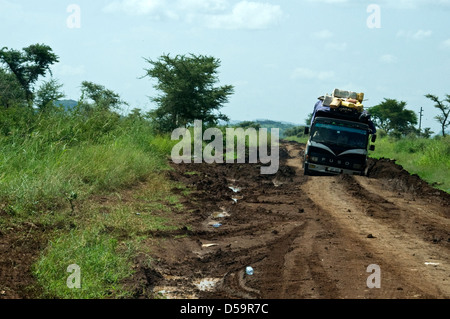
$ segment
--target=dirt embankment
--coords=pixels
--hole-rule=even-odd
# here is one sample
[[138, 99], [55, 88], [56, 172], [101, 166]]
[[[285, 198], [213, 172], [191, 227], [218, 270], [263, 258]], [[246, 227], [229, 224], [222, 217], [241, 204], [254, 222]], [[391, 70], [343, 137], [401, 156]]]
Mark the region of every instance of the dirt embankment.
[[[157, 232], [145, 241], [151, 255], [142, 255], [136, 262], [136, 275], [126, 283], [134, 289], [137, 298], [230, 298], [301, 299], [376, 298], [450, 298], [450, 195], [433, 188], [416, 176], [412, 176], [390, 160], [372, 160], [369, 177], [349, 176], [321, 177], [304, 176], [302, 169], [303, 145], [291, 142], [280, 145], [280, 169], [276, 175], [261, 175], [259, 165], [241, 164], [210, 165], [206, 164], [174, 165], [169, 177], [188, 186], [191, 192], [184, 200], [185, 210], [176, 217], [184, 219], [189, 227], [173, 232]], [[45, 244], [40, 230], [30, 225], [21, 230], [29, 232], [35, 241], [14, 241], [14, 231], [0, 235], [0, 277], [9, 289], [3, 297], [14, 298], [33, 297], [25, 288], [33, 281], [28, 268]], [[251, 265], [254, 275], [247, 275], [244, 270]]]

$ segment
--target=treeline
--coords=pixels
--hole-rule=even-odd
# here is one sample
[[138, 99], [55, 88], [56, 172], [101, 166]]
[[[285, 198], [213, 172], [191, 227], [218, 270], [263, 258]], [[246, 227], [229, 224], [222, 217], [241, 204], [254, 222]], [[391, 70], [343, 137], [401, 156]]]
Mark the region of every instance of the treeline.
[[[170, 132], [179, 127], [192, 125], [195, 120], [201, 120], [207, 125], [213, 125], [221, 121], [230, 119], [219, 111], [234, 92], [234, 87], [230, 85], [216, 86], [218, 80], [218, 69], [222, 61], [213, 57], [200, 55], [179, 55], [172, 57], [168, 54], [162, 56], [156, 60], [144, 59], [151, 66], [145, 69], [146, 74], [143, 78], [149, 77], [157, 82], [153, 86], [161, 93], [150, 99], [158, 105], [156, 109], [143, 115], [158, 132], [165, 133]], [[54, 64], [59, 62], [59, 58], [48, 45], [40, 44], [35, 44], [19, 50], [4, 48], [0, 50], [0, 109], [23, 109], [29, 107], [28, 111], [13, 111], [3, 115], [4, 124], [10, 123], [17, 127], [24, 122], [28, 123], [32, 114], [48, 112], [61, 108], [56, 102], [65, 97], [62, 84], [52, 76], [51, 68]], [[113, 112], [128, 104], [121, 99], [119, 95], [99, 84], [86, 81], [81, 84], [81, 95], [76, 110], [86, 114], [98, 111], [108, 111]], [[46, 78], [49, 74], [51, 78], [37, 88], [37, 83], [40, 78]], [[133, 108], [133, 114], [141, 113], [138, 108]], [[6, 134], [11, 125], [3, 129]], [[4, 119], [12, 117], [11, 121]], [[18, 119], [22, 116], [23, 120]]]
[[52, 76], [51, 67], [60, 60], [50, 47], [44, 44], [34, 44], [19, 50], [4, 47], [0, 51], [0, 183], [0, 210], [14, 216], [23, 213], [52, 211], [68, 206], [71, 197], [75, 196], [79, 199], [96, 192], [112, 190], [135, 183], [156, 172], [166, 165], [166, 158], [174, 144], [167, 134], [177, 127], [191, 125], [196, 118], [208, 125], [229, 119], [219, 111], [233, 92], [233, 86], [216, 86], [220, 60], [208, 56], [180, 55], [173, 57], [165, 55], [154, 61], [146, 59], [149, 64], [146, 77], [156, 81], [155, 86], [161, 94], [151, 99], [158, 105], [155, 110], [145, 113], [134, 107], [129, 114], [123, 115], [122, 108], [129, 105], [115, 92], [99, 84], [87, 81], [81, 82], [81, 94], [75, 106], [68, 108], [58, 102], [65, 97], [62, 84]]

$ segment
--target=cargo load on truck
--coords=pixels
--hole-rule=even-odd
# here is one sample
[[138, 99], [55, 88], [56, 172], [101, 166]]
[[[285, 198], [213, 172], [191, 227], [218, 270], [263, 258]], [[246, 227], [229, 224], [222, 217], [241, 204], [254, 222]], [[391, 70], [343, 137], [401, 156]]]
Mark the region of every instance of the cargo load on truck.
[[364, 93], [360, 93], [335, 89], [332, 95], [327, 95], [320, 97], [318, 102], [315, 105], [312, 118], [313, 122], [315, 117], [322, 114], [324, 116], [357, 121], [368, 124], [373, 134], [376, 134], [376, 128], [373, 122], [372, 122], [370, 114], [365, 110], [362, 103], [364, 99]]

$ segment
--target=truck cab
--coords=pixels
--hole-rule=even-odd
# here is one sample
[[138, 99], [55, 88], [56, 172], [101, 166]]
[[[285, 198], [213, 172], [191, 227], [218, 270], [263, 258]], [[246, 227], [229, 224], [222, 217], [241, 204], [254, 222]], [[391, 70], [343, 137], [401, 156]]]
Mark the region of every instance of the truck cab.
[[[306, 146], [304, 162], [304, 175], [336, 175], [340, 174], [359, 175], [366, 175], [368, 149], [375, 150], [373, 145], [369, 147], [370, 141], [371, 130], [368, 124], [358, 122], [328, 117], [316, 116], [311, 126], [307, 131], [310, 136]], [[372, 137], [372, 141], [376, 140]]]

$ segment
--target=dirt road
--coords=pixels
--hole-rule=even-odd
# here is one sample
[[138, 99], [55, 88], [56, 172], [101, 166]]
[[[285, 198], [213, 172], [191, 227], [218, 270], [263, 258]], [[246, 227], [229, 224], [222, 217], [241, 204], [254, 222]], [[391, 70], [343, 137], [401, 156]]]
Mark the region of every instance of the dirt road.
[[[179, 232], [179, 236], [161, 233], [147, 241], [153, 261], [150, 267], [142, 268], [135, 279], [141, 297], [158, 294], [168, 298], [246, 298], [290, 299], [305, 298], [317, 299], [362, 298], [450, 298], [450, 195], [435, 189], [388, 160], [372, 161], [369, 177], [350, 176], [320, 177], [304, 176], [302, 170], [303, 145], [291, 142], [282, 144], [280, 152], [280, 169], [275, 176], [261, 175], [259, 166], [246, 164], [216, 165], [203, 164], [175, 165], [170, 177], [188, 186], [193, 191], [185, 201], [186, 211], [178, 217], [188, 220], [190, 227]], [[252, 266], [254, 275], [244, 274], [246, 266]]]

